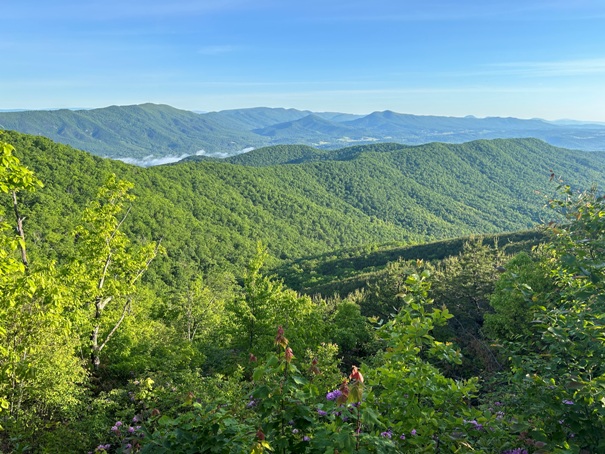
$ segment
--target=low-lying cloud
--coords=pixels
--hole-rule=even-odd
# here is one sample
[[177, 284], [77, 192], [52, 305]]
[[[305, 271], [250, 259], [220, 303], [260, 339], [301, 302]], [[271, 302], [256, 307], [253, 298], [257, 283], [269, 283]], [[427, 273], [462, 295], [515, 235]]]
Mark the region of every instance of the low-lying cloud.
[[179, 156], [173, 156], [155, 157], [152, 155], [147, 156], [140, 159], [128, 157], [120, 158], [111, 158], [129, 164], [141, 167], [148, 167], [168, 164], [175, 163], [191, 156], [203, 156], [222, 159], [228, 157], [245, 153], [254, 150], [254, 147], [249, 147], [233, 152], [208, 152], [202, 149], [193, 154], [183, 154]]

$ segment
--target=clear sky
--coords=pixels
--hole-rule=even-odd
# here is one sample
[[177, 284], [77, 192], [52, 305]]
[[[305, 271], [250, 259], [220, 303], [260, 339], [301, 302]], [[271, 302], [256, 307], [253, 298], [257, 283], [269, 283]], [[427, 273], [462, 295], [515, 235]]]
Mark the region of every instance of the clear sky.
[[185, 109], [206, 111], [261, 106], [361, 113], [387, 109], [414, 114], [535, 117], [605, 121], [605, 0], [144, 0], [14, 0], [1, 4], [0, 75], [0, 109], [87, 108], [154, 102]]

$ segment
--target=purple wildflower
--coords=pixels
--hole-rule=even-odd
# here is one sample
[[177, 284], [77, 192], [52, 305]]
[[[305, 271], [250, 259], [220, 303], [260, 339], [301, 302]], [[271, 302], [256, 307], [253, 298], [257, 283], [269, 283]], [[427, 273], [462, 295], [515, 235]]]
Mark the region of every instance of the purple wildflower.
[[574, 402], [571, 400], [564, 400], [561, 402], [567, 405], [574, 405]]
[[308, 436], [304, 436], [303, 439], [303, 441], [307, 442], [310, 441], [310, 437]]
[[412, 429], [410, 433], [411, 433], [412, 436], [415, 436], [417, 433], [416, 429]]
[[121, 421], [117, 421], [115, 424], [116, 427], [119, 427], [123, 425], [123, 423]]
[[339, 398], [342, 394], [343, 393], [339, 390], [341, 389], [336, 389], [336, 390], [329, 392], [326, 395], [326, 399], [332, 401], [333, 401]]
[[323, 410], [319, 409], [318, 408], [317, 413], [321, 416], [327, 416], [327, 412]]
[[116, 427], [115, 425], [111, 427], [111, 431], [117, 433], [119, 433], [119, 429], [117, 425]]
[[503, 450], [502, 454], [528, 454], [528, 452], [526, 449], [520, 448], [515, 448], [515, 449], [504, 451]]
[[405, 440], [406, 439], [405, 434], [401, 434], [399, 438], [402, 440]]
[[464, 420], [465, 423], [472, 424], [474, 429], [479, 430], [483, 430], [483, 425], [479, 423], [475, 420], [469, 420], [471, 421]]
[[392, 438], [392, 432], [390, 428], [389, 430], [385, 431], [380, 434], [382, 437], [389, 438], [389, 439]]
[[294, 428], [293, 430], [292, 428], [292, 432], [293, 434], [297, 434], [299, 433], [299, 429]]
[[135, 428], [131, 426], [131, 427], [128, 428], [128, 432], [132, 434], [133, 433], [135, 432]]

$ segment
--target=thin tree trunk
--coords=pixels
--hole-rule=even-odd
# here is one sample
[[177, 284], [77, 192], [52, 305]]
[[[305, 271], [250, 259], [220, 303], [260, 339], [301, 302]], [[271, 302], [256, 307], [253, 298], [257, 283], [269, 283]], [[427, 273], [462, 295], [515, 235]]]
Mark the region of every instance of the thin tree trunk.
[[23, 219], [20, 215], [18, 208], [18, 204], [17, 200], [16, 191], [12, 191], [13, 205], [15, 215], [17, 224], [17, 230], [20, 237], [22, 241], [20, 243], [20, 247], [22, 263], [27, 267], [28, 266], [28, 262], [25, 245], [25, 236], [23, 226]]

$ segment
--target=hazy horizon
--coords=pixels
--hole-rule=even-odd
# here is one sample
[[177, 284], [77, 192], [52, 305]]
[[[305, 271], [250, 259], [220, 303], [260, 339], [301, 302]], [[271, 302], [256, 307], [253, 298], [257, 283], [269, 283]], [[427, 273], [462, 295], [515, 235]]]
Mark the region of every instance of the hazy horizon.
[[43, 110], [65, 108], [95, 108], [151, 102], [188, 110], [215, 111], [262, 106], [295, 108], [301, 110], [363, 114], [387, 110], [418, 115], [535, 118], [550, 120], [571, 119], [587, 122], [605, 122], [605, 53], [603, 49], [605, 4], [599, 1], [523, 0], [397, 1], [393, 0], [309, 2], [222, 0], [160, 2], [156, 0], [54, 1], [33, 0], [25, 3], [13, 2], [3, 6], [4, 41], [0, 44], [5, 69], [0, 75], [0, 107], [4, 109]]
[[[422, 116], [439, 116], [457, 118], [473, 117], [477, 119], [494, 118], [516, 118], [522, 120], [539, 120], [549, 122], [575, 122], [587, 124], [594, 124], [605, 125], [605, 122], [575, 118], [560, 118], [548, 119], [536, 117], [529, 118], [513, 117], [485, 116], [482, 117], [470, 114], [464, 115], [445, 115], [423, 114], [416, 114], [409, 112], [400, 112], [392, 111], [399, 114]], [[53, 107], [30, 109], [18, 108], [6, 109], [0, 108], [0, 112], [7, 112], [46, 111], [66, 110], [77, 111], [81, 111], [100, 109], [116, 106], [112, 105], [89, 107], [65, 107], [53, 108]], [[366, 116], [375, 113], [390, 111], [390, 109], [386, 109], [362, 113], [357, 113], [340, 111], [324, 111], [308, 109], [298, 109], [291, 107], [279, 107], [255, 106], [251, 107], [246, 107], [222, 110], [240, 110], [260, 108], [292, 109], [304, 111], [308, 111], [312, 113], [327, 113], [348, 114]], [[221, 111], [204, 111], [197, 109], [181, 109], [180, 107], [168, 105], [171, 107], [196, 113], [201, 114], [216, 112]], [[116, 105], [119, 107], [126, 107], [136, 105], [150, 104], [148, 103], [142, 103], [140, 104]], [[169, 105], [165, 103], [158, 103], [156, 104]]]

